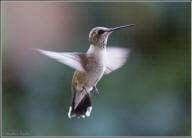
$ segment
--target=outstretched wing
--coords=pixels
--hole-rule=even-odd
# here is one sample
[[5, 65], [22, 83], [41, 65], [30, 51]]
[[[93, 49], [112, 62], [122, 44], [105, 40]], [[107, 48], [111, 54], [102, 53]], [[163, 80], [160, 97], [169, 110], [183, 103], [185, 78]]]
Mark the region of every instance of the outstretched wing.
[[37, 49], [39, 52], [45, 55], [46, 55], [51, 58], [54, 59], [59, 62], [69, 66], [70, 67], [81, 72], [86, 72], [85, 66], [87, 61], [86, 55], [82, 53], [70, 52], [54, 52], [38, 49]]
[[106, 64], [107, 62], [106, 68], [104, 73], [105, 75], [110, 73], [115, 70], [116, 70], [124, 65], [124, 63], [125, 63], [130, 52], [127, 48], [110, 47], [107, 47], [107, 59]]

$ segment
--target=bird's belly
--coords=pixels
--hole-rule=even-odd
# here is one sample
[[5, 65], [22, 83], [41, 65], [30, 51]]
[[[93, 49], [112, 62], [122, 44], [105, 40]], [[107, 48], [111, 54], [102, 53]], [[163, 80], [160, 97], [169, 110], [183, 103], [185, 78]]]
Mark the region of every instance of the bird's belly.
[[87, 73], [86, 81], [86, 85], [91, 86], [92, 86], [96, 85], [99, 80], [100, 80], [103, 75], [104, 71], [104, 67], [102, 66], [98, 66], [100, 67], [95, 67], [94, 69]]
[[77, 89], [79, 89], [86, 88], [88, 91], [91, 90], [92, 87], [96, 85], [99, 80], [100, 80], [103, 75], [104, 71], [104, 66], [95, 66], [85, 74], [82, 73], [78, 71], [75, 72], [73, 79], [73, 85], [75, 85]]

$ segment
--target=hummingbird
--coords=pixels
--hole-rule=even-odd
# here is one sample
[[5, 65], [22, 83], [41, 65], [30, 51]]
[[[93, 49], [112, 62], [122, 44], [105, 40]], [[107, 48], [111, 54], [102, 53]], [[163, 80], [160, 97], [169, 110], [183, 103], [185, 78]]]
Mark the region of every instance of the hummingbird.
[[75, 71], [72, 80], [72, 100], [70, 108], [69, 106], [68, 118], [75, 117], [81, 118], [89, 117], [91, 113], [92, 109], [91, 92], [95, 94], [100, 94], [96, 86], [99, 80], [105, 75], [109, 74], [113, 71], [118, 69], [124, 65], [130, 52], [130, 50], [126, 48], [112, 47], [107, 47], [107, 41], [110, 34], [115, 31], [124, 28], [135, 26], [135, 24], [129, 24], [125, 25], [111, 28], [101, 27], [96, 27], [91, 30], [89, 34], [88, 41], [89, 39], [90, 46], [86, 53], [74, 52], [55, 52], [39, 49], [37, 49], [39, 52], [49, 57], [74, 69]]

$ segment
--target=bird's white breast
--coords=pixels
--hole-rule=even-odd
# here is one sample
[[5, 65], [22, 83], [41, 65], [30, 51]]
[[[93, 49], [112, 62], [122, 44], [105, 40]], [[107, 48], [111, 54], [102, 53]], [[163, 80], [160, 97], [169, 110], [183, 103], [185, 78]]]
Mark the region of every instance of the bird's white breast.
[[103, 65], [104, 67], [106, 63], [106, 48], [101, 48], [96, 46], [90, 45], [90, 47], [87, 52], [87, 55], [95, 58], [95, 59], [98, 63], [99, 64]]
[[88, 51], [87, 50], [87, 54], [89, 61], [88, 65], [90, 69], [87, 75], [88, 75], [88, 79], [90, 84], [93, 85], [94, 85], [100, 80], [103, 75], [106, 65], [106, 49], [104, 48], [102, 48], [91, 45]]

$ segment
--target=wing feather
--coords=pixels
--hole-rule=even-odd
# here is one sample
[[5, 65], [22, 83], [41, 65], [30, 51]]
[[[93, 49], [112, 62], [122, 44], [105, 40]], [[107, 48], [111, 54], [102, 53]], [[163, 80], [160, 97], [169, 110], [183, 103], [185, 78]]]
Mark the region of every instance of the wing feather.
[[124, 65], [130, 52], [131, 51], [126, 48], [113, 47], [109, 47], [106, 49], [107, 53], [107, 61], [106, 61], [107, 63], [106, 68], [104, 73], [105, 75], [111, 73], [113, 71], [118, 69]]
[[51, 58], [54, 59], [59, 62], [69, 66], [70, 67], [81, 72], [86, 72], [85, 66], [86, 62], [86, 55], [82, 53], [72, 52], [54, 52], [38, 49], [37, 49], [39, 52], [45, 55], [46, 55]]

